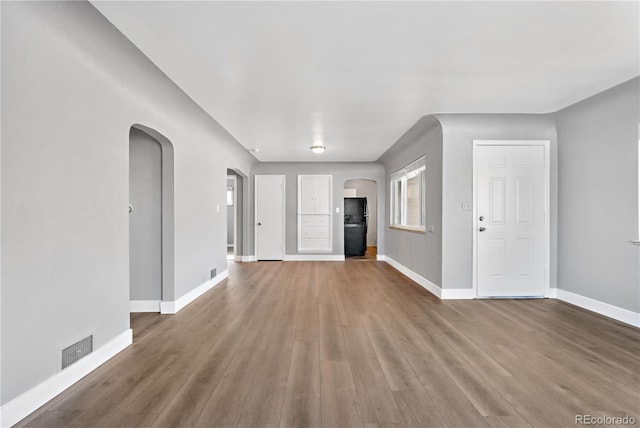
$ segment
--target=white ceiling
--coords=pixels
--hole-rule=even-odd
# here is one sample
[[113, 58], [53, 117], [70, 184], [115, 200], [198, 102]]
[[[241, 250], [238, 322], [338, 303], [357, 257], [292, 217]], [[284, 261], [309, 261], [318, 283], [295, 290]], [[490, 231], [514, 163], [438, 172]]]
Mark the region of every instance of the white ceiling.
[[[147, 56], [247, 149], [260, 149], [254, 156], [263, 161], [374, 161], [422, 116], [439, 112], [544, 113], [556, 110], [639, 75], [639, 2], [215, 2], [179, 2], [157, 1], [127, 2], [95, 1], [91, 2]], [[328, 147], [323, 155], [313, 155], [308, 147], [318, 140]]]

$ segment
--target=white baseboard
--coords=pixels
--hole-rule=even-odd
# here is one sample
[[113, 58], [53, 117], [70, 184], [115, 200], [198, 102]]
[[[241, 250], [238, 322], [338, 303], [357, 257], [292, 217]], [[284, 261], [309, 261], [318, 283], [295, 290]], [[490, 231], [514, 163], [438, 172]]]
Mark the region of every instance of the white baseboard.
[[202, 284], [176, 300], [177, 301], [171, 301], [161, 302], [160, 307], [160, 312], [163, 314], [175, 314], [190, 303], [194, 301], [204, 293], [228, 277], [229, 271], [225, 270], [210, 280]]
[[242, 256], [238, 255], [237, 255], [234, 257], [234, 261], [238, 262], [242, 262], [243, 260], [242, 261]]
[[132, 343], [132, 330], [128, 329], [114, 338], [110, 341], [78, 361], [2, 406], [0, 410], [1, 418], [0, 423], [2, 427], [9, 427], [15, 424], [68, 388], [95, 369], [127, 347]]
[[428, 291], [433, 294], [441, 299], [442, 289], [428, 280], [401, 264], [391, 258], [386, 256], [384, 261], [409, 278], [420, 285]]
[[[555, 298], [630, 325], [640, 328], [640, 314], [635, 312], [580, 295], [558, 288], [549, 288], [545, 294], [546, 298]], [[379, 255], [378, 260], [385, 261], [397, 270], [417, 283], [436, 296], [443, 300], [456, 299], [475, 299], [474, 289], [442, 289], [423, 277], [389, 257], [387, 256]]]
[[636, 327], [640, 327], [640, 314], [632, 311], [628, 310], [577, 294], [561, 289], [556, 289], [557, 297], [558, 299], [611, 318]]
[[446, 289], [441, 289], [441, 294], [440, 298], [443, 300], [468, 299], [476, 299], [476, 294], [472, 288], [464, 289]]
[[294, 255], [285, 255], [283, 260], [286, 261], [345, 261], [345, 255], [333, 255], [325, 254], [327, 255], [319, 254], [296, 254]]
[[130, 313], [155, 312], [160, 312], [160, 300], [133, 300], [129, 302]]
[[256, 260], [255, 255], [251, 255], [247, 256], [239, 256], [241, 262], [255, 262]]
[[377, 254], [376, 256], [376, 260], [379, 261], [386, 261], [386, 256], [381, 254]]

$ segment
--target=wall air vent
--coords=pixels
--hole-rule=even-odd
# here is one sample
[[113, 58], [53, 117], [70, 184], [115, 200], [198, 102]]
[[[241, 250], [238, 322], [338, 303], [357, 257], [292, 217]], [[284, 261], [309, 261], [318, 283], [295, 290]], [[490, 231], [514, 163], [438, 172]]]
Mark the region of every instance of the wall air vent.
[[210, 274], [210, 279], [214, 279], [212, 278], [216, 277], [217, 272], [217, 268], [213, 268], [215, 269], [211, 269]]
[[62, 350], [62, 369], [64, 369], [70, 365], [76, 362], [87, 355], [93, 351], [93, 336], [91, 335]]

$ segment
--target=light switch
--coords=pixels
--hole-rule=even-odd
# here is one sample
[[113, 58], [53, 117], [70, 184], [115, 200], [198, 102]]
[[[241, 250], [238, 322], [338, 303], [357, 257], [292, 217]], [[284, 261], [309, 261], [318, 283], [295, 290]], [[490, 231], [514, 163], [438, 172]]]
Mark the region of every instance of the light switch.
[[216, 204], [216, 210], [219, 214], [220, 210], [220, 205], [218, 204]]
[[462, 204], [462, 210], [465, 211], [472, 211], [472, 202], [470, 201], [463, 201]]
[[336, 207], [336, 213], [339, 213], [340, 211], [339, 207]]
[[435, 232], [435, 226], [433, 225], [428, 225], [427, 227], [427, 231], [432, 233]]

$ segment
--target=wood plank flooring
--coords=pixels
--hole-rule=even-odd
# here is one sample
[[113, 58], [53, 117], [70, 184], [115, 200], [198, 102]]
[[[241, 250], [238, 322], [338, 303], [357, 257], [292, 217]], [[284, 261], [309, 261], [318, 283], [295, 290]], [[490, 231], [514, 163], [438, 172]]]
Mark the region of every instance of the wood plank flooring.
[[269, 262], [232, 264], [230, 277], [176, 315], [132, 314], [134, 344], [17, 425], [21, 427], [335, 427], [340, 428], [429, 427], [575, 427], [575, 415], [612, 416], [633, 415], [640, 422], [640, 330], [554, 300], [500, 300], [440, 301], [383, 262]]

